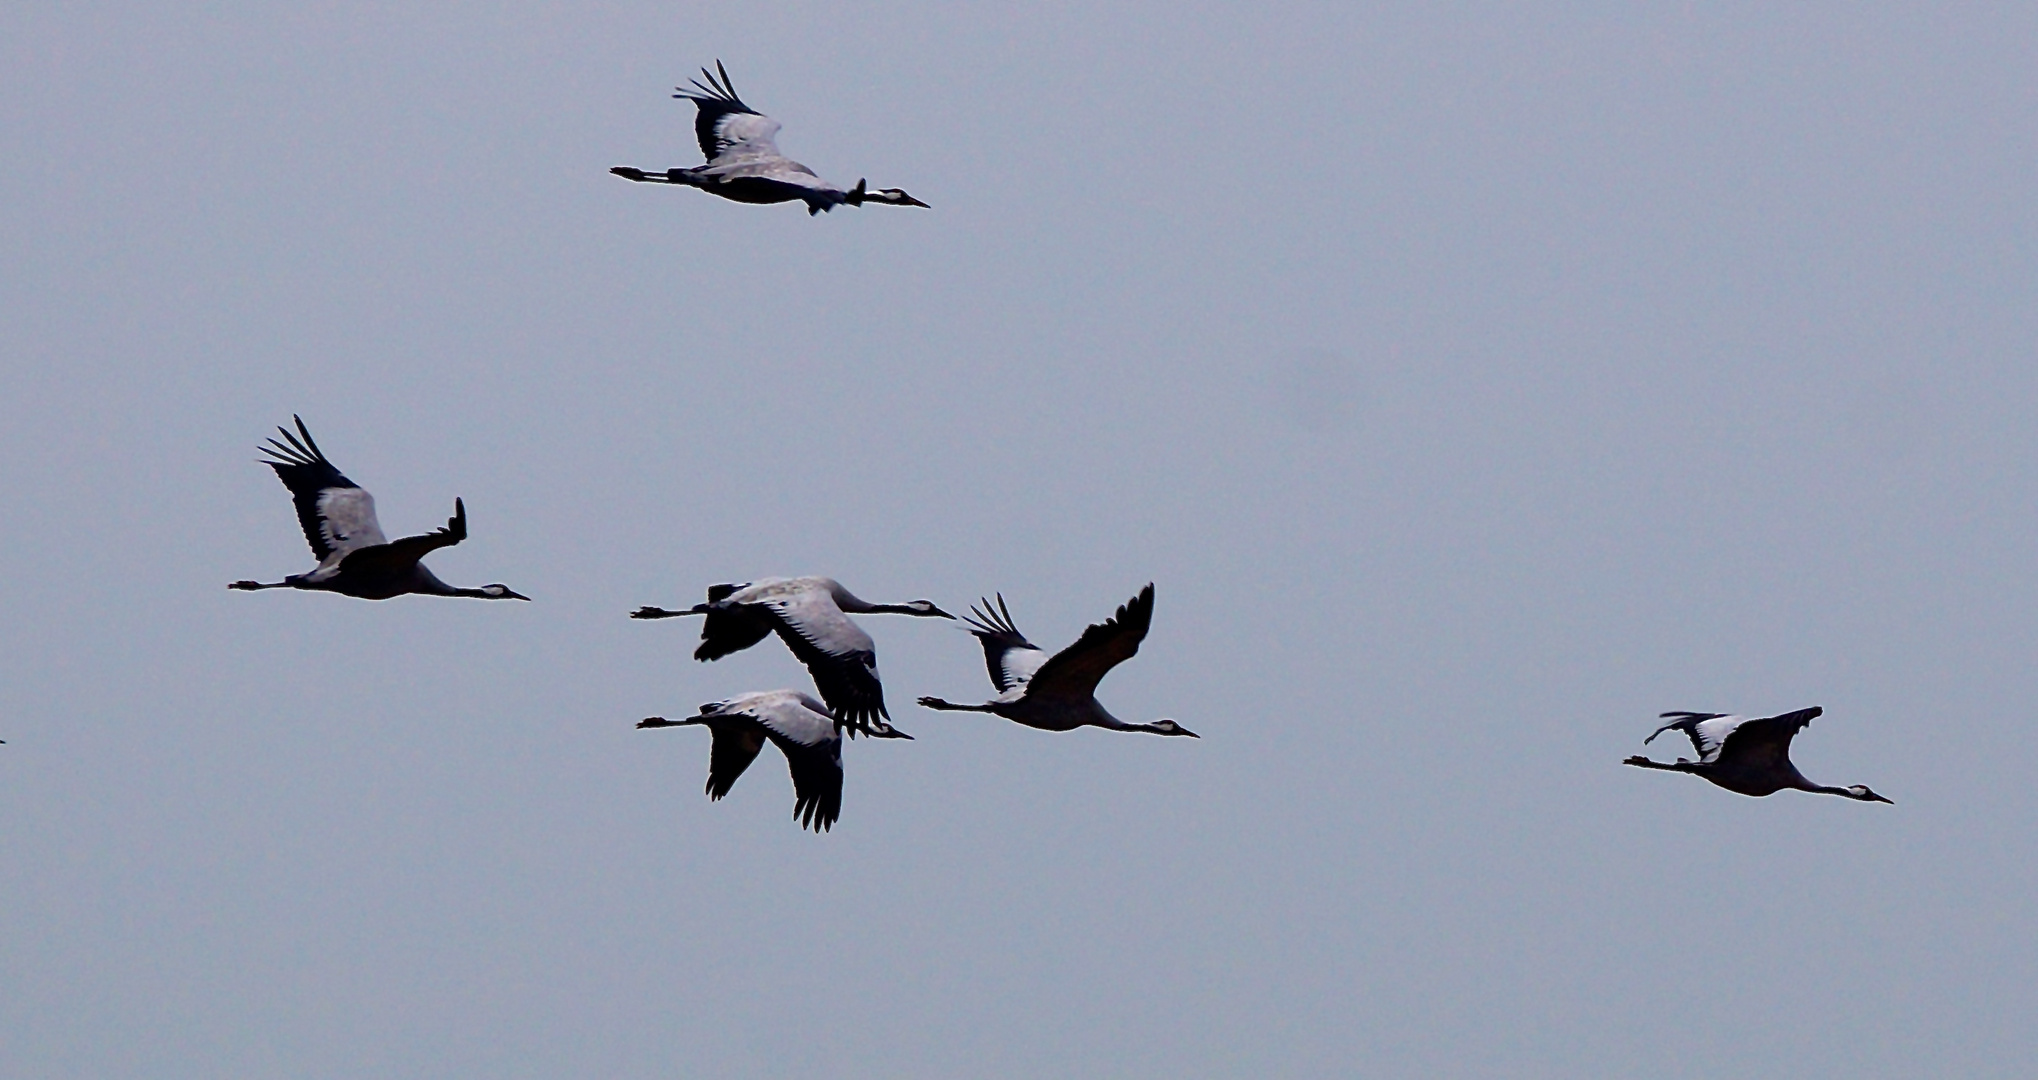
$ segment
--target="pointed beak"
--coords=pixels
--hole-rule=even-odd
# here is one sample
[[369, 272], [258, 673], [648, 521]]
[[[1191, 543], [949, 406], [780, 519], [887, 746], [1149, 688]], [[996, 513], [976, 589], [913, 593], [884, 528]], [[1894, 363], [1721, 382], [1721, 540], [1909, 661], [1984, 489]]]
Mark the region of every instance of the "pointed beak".
[[902, 194], [901, 199], [901, 204], [925, 208], [931, 208], [928, 204], [909, 195]]
[[1894, 805], [1893, 800], [1887, 798], [1871, 792], [1869, 796], [1870, 800], [1887, 804]]
[[936, 606], [930, 604], [930, 614], [940, 617], [953, 620], [957, 617]]
[[528, 601], [532, 598], [529, 597], [515, 592], [515, 591], [505, 588], [505, 598]]

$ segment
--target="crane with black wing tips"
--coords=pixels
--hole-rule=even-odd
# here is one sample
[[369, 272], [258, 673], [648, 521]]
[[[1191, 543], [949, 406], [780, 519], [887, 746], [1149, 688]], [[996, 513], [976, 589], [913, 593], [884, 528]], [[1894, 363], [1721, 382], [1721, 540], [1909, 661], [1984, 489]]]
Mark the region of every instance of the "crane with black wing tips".
[[[767, 741], [778, 747], [787, 760], [796, 798], [793, 818], [816, 833], [826, 831], [839, 819], [843, 784], [842, 741], [836, 722], [823, 703], [792, 689], [748, 693], [702, 706], [696, 716], [677, 721], [654, 716], [640, 721], [637, 728], [707, 726], [713, 735], [706, 792], [713, 801], [721, 799], [756, 758]], [[911, 738], [894, 731], [885, 737]]]
[[1815, 784], [1802, 775], [1788, 757], [1793, 738], [1824, 710], [1816, 706], [1768, 717], [1753, 718], [1739, 715], [1683, 711], [1665, 712], [1658, 718], [1670, 720], [1645, 739], [1645, 744], [1667, 731], [1680, 731], [1690, 739], [1699, 760], [1679, 758], [1674, 762], [1657, 762], [1639, 755], [1624, 759], [1624, 764], [1644, 768], [1692, 773], [1728, 790], [1757, 798], [1787, 789], [1835, 795], [1863, 802], [1893, 803], [1861, 784], [1840, 787]]
[[644, 606], [630, 615], [637, 620], [705, 615], [701, 644], [694, 653], [696, 660], [710, 661], [750, 647], [775, 632], [807, 668], [831, 711], [852, 733], [883, 734], [891, 731], [872, 639], [847, 613], [890, 613], [926, 617], [955, 618], [926, 599], [896, 604], [865, 602], [830, 577], [808, 576], [788, 578], [767, 578], [744, 584], [718, 584], [708, 588], [708, 601], [683, 611]]
[[343, 475], [321, 452], [301, 418], [294, 415], [297, 433], [279, 427], [283, 442], [271, 437], [262, 449], [268, 464], [292, 494], [301, 527], [319, 565], [311, 571], [271, 583], [243, 580], [230, 583], [230, 589], [251, 591], [278, 588], [333, 592], [360, 598], [381, 600], [407, 594], [529, 600], [501, 583], [466, 589], [446, 584], [420, 563], [423, 557], [440, 548], [456, 545], [468, 537], [464, 502], [456, 497], [456, 511], [445, 526], [429, 533], [387, 541], [378, 523], [373, 495]]
[[843, 204], [859, 206], [866, 202], [923, 207], [929, 206], [898, 188], [870, 189], [863, 178], [847, 190], [818, 177], [810, 168], [781, 154], [774, 141], [781, 124], [751, 108], [737, 96], [719, 59], [714, 73], [702, 68], [703, 79], [691, 80], [691, 87], [677, 87], [674, 97], [697, 104], [696, 135], [707, 164], [690, 168], [671, 168], [661, 172], [623, 166], [611, 168], [611, 173], [632, 181], [691, 186], [733, 201], [758, 204], [804, 201], [811, 216]]
[[1200, 737], [1168, 717], [1148, 723], [1130, 723], [1114, 717], [1095, 697], [1096, 687], [1111, 669], [1136, 654], [1151, 625], [1155, 589], [1151, 583], [1118, 610], [1110, 620], [1089, 626], [1075, 643], [1050, 656], [1023, 636], [1014, 625], [1000, 593], [995, 607], [988, 599], [965, 620], [985, 651], [987, 670], [1000, 695], [978, 705], [958, 704], [936, 697], [921, 697], [918, 704], [934, 710], [987, 712], [1033, 728], [1052, 731], [1067, 731], [1086, 726], [1171, 736]]

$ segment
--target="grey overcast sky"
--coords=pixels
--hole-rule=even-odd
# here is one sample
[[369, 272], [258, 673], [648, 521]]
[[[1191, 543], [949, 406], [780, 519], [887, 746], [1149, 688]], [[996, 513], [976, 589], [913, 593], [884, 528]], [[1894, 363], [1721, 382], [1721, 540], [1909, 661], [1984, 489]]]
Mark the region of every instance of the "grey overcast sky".
[[[26, 3], [0, 19], [0, 1074], [23, 1077], [2013, 1077], [2038, 1058], [2034, 554], [2038, 7], [2008, 4], [823, 5]], [[795, 828], [783, 762], [768, 756], [719, 804], [702, 795], [708, 736], [631, 725], [740, 691], [807, 684], [778, 646], [697, 665], [690, 625], [628, 621], [635, 605], [692, 603], [710, 582], [825, 572], [868, 597], [966, 605], [999, 589], [1030, 636], [1056, 647], [1154, 580], [1154, 632], [1100, 695], [1126, 718], [1177, 717], [1204, 739], [1042, 732], [911, 702], [985, 693], [980, 654], [952, 624], [872, 617], [894, 717], [918, 742], [849, 744], [842, 823], [822, 838]], [[464, 496], [473, 535], [431, 561], [453, 583], [508, 582], [533, 604], [226, 591], [313, 565], [259, 440], [297, 411], [398, 535], [435, 527]], [[699, 162], [675, 83], [719, 57], [790, 153], [832, 180], [903, 186], [933, 209], [749, 207], [606, 174]], [[1759, 801], [1621, 765], [1664, 709], [1773, 712], [1823, 704], [1794, 755], [1814, 780], [1873, 785], [1894, 807], [1789, 792]]]

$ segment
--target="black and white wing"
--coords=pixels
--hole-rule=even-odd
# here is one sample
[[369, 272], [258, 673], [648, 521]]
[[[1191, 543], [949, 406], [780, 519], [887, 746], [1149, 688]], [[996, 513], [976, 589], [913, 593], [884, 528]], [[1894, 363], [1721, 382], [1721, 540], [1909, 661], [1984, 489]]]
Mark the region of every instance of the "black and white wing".
[[711, 729], [712, 737], [710, 768], [705, 790], [712, 801], [717, 801], [727, 794], [735, 782], [750, 766], [760, 752], [767, 738], [761, 726], [748, 717], [725, 711], [736, 702], [716, 702], [701, 706], [699, 720]]
[[1767, 769], [1787, 761], [1790, 743], [1796, 734], [1822, 713], [1822, 707], [1810, 707], [1775, 716], [1744, 720], [1723, 737], [1716, 759], [1735, 768]]
[[1135, 655], [1150, 626], [1154, 600], [1154, 587], [1150, 582], [1139, 594], [1119, 608], [1113, 618], [1087, 628], [1077, 641], [1054, 655], [1041, 665], [1028, 683], [1028, 694], [1035, 697], [1052, 696], [1089, 700], [1099, 682], [1113, 667]]
[[456, 510], [445, 526], [429, 533], [400, 538], [392, 542], [349, 549], [342, 559], [342, 566], [348, 574], [392, 574], [406, 573], [424, 557], [437, 549], [459, 544], [468, 536], [463, 500], [456, 498]]
[[888, 718], [876, 662], [874, 641], [836, 605], [831, 595], [823, 589], [811, 588], [789, 593], [778, 593], [755, 603], [775, 617], [779, 634], [796, 657], [807, 667], [828, 709], [840, 723], [868, 732], [881, 726]]
[[763, 726], [742, 711], [743, 698], [702, 704], [698, 714], [685, 720], [673, 721], [658, 717], [646, 718], [637, 725], [639, 729], [690, 726], [707, 726], [712, 734], [710, 768], [705, 790], [711, 801], [717, 801], [726, 795], [736, 781], [751, 765], [767, 740]]
[[1674, 711], [1661, 714], [1659, 718], [1672, 720], [1644, 739], [1645, 745], [1666, 731], [1676, 730], [1688, 735], [1701, 762], [1711, 762], [1715, 760], [1727, 736], [1749, 718], [1737, 715]]
[[972, 607], [970, 616], [963, 620], [983, 647], [989, 676], [1001, 694], [1026, 685], [1048, 659], [1047, 654], [1027, 639], [1016, 629], [1000, 592], [995, 605], [988, 599], [981, 599], [981, 607]]
[[843, 780], [841, 737], [825, 705], [795, 691], [772, 691], [737, 699], [744, 713], [755, 719], [787, 759], [796, 798], [794, 816], [805, 827], [817, 832], [828, 831], [839, 818]]
[[353, 549], [387, 543], [378, 523], [372, 495], [340, 473], [321, 453], [300, 417], [293, 415], [298, 433], [278, 427], [285, 441], [270, 438], [262, 451], [271, 457], [262, 463], [269, 465], [291, 492], [303, 531], [314, 553], [322, 564]]
[[733, 594], [750, 587], [749, 583], [711, 585], [707, 590], [708, 603], [697, 609], [705, 612], [701, 641], [694, 654], [695, 659], [705, 662], [715, 660], [753, 646], [771, 634], [774, 628], [774, 621], [747, 605], [715, 607]]
[[725, 69], [718, 59], [716, 67], [720, 76], [703, 68], [702, 74], [706, 81], [692, 80], [692, 87], [677, 87], [675, 97], [692, 101], [697, 105], [696, 132], [703, 153], [710, 164], [727, 164], [751, 158], [782, 157], [773, 139], [781, 126], [778, 122], [751, 109], [735, 95]]

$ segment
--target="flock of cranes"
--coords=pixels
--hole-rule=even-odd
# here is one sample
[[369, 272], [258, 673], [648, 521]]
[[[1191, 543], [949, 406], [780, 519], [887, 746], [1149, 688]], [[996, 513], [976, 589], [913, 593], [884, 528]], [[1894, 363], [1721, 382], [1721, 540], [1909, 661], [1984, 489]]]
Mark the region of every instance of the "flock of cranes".
[[[713, 661], [777, 636], [808, 672], [820, 698], [792, 689], [760, 690], [709, 703], [688, 719], [645, 718], [638, 728], [703, 726], [712, 733], [707, 795], [719, 801], [770, 742], [786, 758], [795, 793], [794, 817], [804, 828], [827, 832], [841, 815], [843, 738], [912, 739], [891, 722], [878, 669], [875, 641], [850, 615], [889, 614], [957, 620], [930, 600], [872, 604], [829, 577], [807, 576], [710, 585], [704, 602], [683, 610], [642, 606], [629, 617], [644, 620], [699, 616], [704, 620], [696, 660]], [[289, 490], [317, 567], [277, 582], [235, 581], [235, 590], [289, 588], [380, 600], [407, 594], [529, 600], [500, 583], [465, 589], [444, 583], [421, 563], [425, 556], [468, 536], [464, 503], [456, 498], [454, 516], [439, 530], [389, 541], [380, 529], [372, 496], [330, 464], [300, 417], [263, 448], [266, 463]], [[1106, 620], [1090, 626], [1073, 643], [1050, 655], [1018, 631], [1001, 592], [958, 620], [979, 642], [996, 696], [974, 705], [923, 695], [917, 702], [929, 710], [983, 712], [1032, 728], [1061, 733], [1083, 727], [1199, 738], [1172, 718], [1134, 724], [1115, 717], [1094, 696], [1104, 675], [1136, 654], [1152, 623], [1155, 592], [1151, 582]], [[674, 95], [697, 105], [696, 130], [706, 165], [655, 172], [620, 166], [610, 172], [633, 181], [688, 186], [744, 203], [804, 202], [812, 216], [844, 204], [927, 205], [899, 189], [840, 188], [781, 154], [773, 140], [781, 125], [741, 102], [720, 63]], [[1827, 787], [1807, 781], [1788, 758], [1791, 741], [1822, 709], [1814, 707], [1767, 717], [1672, 711], [1645, 743], [1672, 729], [1688, 735], [1699, 758], [1665, 763], [1634, 755], [1625, 765], [1694, 774], [1738, 794], [1762, 797], [1787, 788], [1885, 804], [1891, 801], [1863, 786]]]
[[[883, 604], [862, 600], [831, 577], [805, 576], [709, 586], [706, 601], [681, 611], [644, 605], [629, 615], [639, 621], [702, 615], [701, 641], [693, 656], [706, 663], [749, 648], [776, 634], [809, 672], [821, 700], [791, 688], [754, 692], [707, 704], [688, 719], [645, 718], [638, 728], [706, 726], [712, 734], [707, 795], [718, 801], [770, 741], [786, 756], [795, 789], [794, 817], [805, 827], [826, 832], [839, 819], [843, 778], [841, 747], [843, 736], [911, 740], [891, 723], [878, 670], [875, 642], [850, 614], [887, 614], [956, 619], [928, 599]], [[269, 584], [246, 579], [229, 584], [235, 590], [290, 588], [380, 600], [407, 594], [529, 600], [503, 584], [464, 589], [445, 584], [421, 564], [424, 556], [467, 537], [463, 501], [445, 528], [389, 542], [379, 528], [372, 494], [345, 476], [323, 455], [301, 417], [293, 416], [295, 428], [267, 441], [265, 461], [291, 493], [302, 530], [319, 564], [313, 570]], [[1091, 627], [1073, 644], [1050, 658], [1013, 629], [1000, 594], [994, 617], [988, 600], [968, 624], [983, 644], [1000, 697], [979, 706], [957, 706], [936, 698], [920, 699], [930, 708], [992, 712], [1031, 727], [1064, 732], [1083, 725], [1167, 735], [1194, 735], [1171, 720], [1132, 725], [1113, 718], [1093, 696], [1106, 672], [1135, 654], [1150, 625], [1155, 590], [1150, 583], [1111, 619]]]

